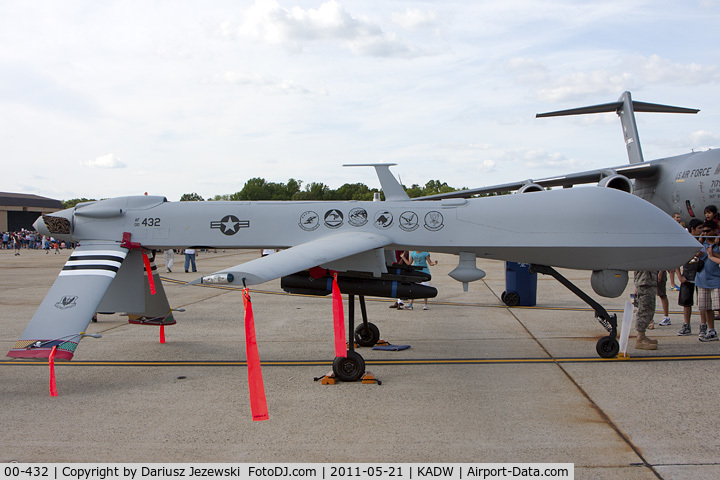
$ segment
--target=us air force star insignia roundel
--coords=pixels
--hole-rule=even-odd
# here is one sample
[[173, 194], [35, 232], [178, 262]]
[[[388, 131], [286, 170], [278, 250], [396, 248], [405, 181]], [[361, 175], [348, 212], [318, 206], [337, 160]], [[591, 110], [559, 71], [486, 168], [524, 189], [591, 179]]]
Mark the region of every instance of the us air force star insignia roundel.
[[220, 229], [221, 233], [228, 235], [234, 235], [238, 232], [240, 228], [249, 228], [249, 220], [239, 220], [236, 216], [232, 215], [226, 215], [219, 221], [211, 221], [211, 229]]

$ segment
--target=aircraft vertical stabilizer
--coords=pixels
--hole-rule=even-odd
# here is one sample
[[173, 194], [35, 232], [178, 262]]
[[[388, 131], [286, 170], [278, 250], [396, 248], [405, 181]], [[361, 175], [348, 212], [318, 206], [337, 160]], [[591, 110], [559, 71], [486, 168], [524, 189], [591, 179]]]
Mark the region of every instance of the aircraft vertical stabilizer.
[[390, 171], [389, 167], [397, 164], [345, 164], [342, 166], [371, 166], [375, 168], [384, 194], [387, 201], [400, 201], [409, 200], [408, 196], [401, 184], [397, 180]]
[[537, 118], [610, 112], [615, 111], [621, 120], [625, 142], [628, 153], [629, 163], [634, 164], [644, 162], [643, 158], [634, 112], [679, 113], [697, 114], [700, 109], [694, 109], [657, 104], [633, 101], [629, 91], [624, 91], [617, 102], [552, 112], [537, 114]]

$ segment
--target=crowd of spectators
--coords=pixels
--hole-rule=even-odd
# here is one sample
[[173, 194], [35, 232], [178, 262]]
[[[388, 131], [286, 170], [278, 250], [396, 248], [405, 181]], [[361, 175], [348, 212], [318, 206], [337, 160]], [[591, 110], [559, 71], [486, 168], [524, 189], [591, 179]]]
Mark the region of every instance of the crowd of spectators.
[[4, 232], [2, 235], [2, 242], [0, 249], [5, 250], [13, 250], [15, 256], [20, 255], [21, 250], [28, 249], [38, 250], [42, 249], [49, 253], [52, 249], [56, 254], [61, 249], [72, 248], [72, 245], [68, 245], [63, 241], [59, 241], [52, 237], [48, 237], [31, 230], [21, 229], [20, 231], [12, 232]]

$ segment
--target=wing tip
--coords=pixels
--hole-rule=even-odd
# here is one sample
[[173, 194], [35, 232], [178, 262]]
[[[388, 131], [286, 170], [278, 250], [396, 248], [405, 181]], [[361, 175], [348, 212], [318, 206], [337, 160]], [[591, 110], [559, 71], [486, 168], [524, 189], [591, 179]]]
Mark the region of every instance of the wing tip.
[[[34, 348], [29, 345], [24, 347], [15, 347], [6, 354], [7, 357], [18, 359], [40, 360], [49, 358], [53, 345], [48, 346], [36, 347]], [[71, 350], [65, 346], [56, 348], [54, 359], [59, 360], [71, 360], [74, 355], [74, 351], [77, 346], [75, 343]]]
[[74, 355], [74, 352], [78, 346], [77, 342], [62, 339], [58, 340], [36, 339], [21, 339], [16, 342], [12, 349], [8, 352], [7, 356], [15, 358], [26, 358], [31, 359], [48, 358], [51, 352], [53, 347], [56, 347], [55, 359], [71, 360]]

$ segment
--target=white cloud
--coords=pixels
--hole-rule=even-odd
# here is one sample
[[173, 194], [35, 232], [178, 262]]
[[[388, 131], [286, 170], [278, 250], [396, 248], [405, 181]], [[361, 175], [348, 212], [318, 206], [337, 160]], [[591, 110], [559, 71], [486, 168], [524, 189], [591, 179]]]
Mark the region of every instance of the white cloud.
[[496, 170], [496, 163], [494, 160], [490, 159], [485, 159], [479, 167], [479, 170], [484, 173], [495, 172]]
[[95, 158], [94, 160], [90, 160], [82, 163], [85, 167], [112, 169], [125, 168], [126, 164], [117, 157], [111, 153], [109, 154], [103, 155]]
[[393, 33], [384, 31], [381, 26], [364, 16], [354, 15], [344, 8], [339, 2], [332, 0], [323, 3], [316, 9], [298, 7], [285, 8], [275, 0], [256, 0], [254, 4], [245, 11], [239, 23], [225, 22], [221, 27], [221, 34], [226, 37], [251, 39], [266, 44], [280, 46], [294, 53], [301, 53], [307, 44], [313, 42], [337, 42], [344, 48], [361, 55], [388, 57], [414, 57], [420, 55], [419, 51]]
[[432, 11], [424, 11], [412, 8], [408, 8], [402, 13], [393, 13], [391, 16], [392, 22], [405, 29], [412, 30], [423, 28], [432, 27], [436, 25], [437, 15]]
[[595, 96], [601, 95], [610, 96], [626, 90], [632, 90], [634, 86], [634, 79], [632, 74], [628, 72], [609, 72], [605, 70], [596, 70], [589, 73], [578, 72], [560, 76], [549, 86], [538, 90], [538, 98], [543, 101], [548, 101], [558, 103], [564, 101], [581, 99], [590, 95]]
[[720, 146], [720, 136], [716, 135], [709, 131], [701, 130], [691, 133], [690, 139], [692, 147], [698, 149], [702, 149], [716, 147]]
[[544, 150], [540, 149], [535, 149], [524, 152], [523, 157], [523, 165], [528, 168], [561, 168], [559, 167], [570, 169], [577, 168], [577, 162], [566, 157], [560, 153], [551, 154]]
[[720, 81], [720, 69], [716, 66], [705, 66], [694, 62], [685, 64], [673, 62], [658, 55], [652, 55], [648, 57], [634, 56], [625, 58], [622, 64], [622, 68], [626, 68], [639, 78], [642, 83], [647, 84], [670, 83], [684, 85], [697, 85], [707, 83], [714, 83]]
[[557, 74], [554, 79], [540, 63], [521, 59], [512, 60], [505, 65], [510, 71], [519, 70], [517, 81], [522, 84], [540, 82], [541, 87], [537, 89], [538, 98], [543, 101], [558, 102], [575, 100], [589, 96], [616, 95], [620, 92], [628, 90], [636, 90], [652, 85], [671, 85], [694, 86], [720, 82], [720, 67], [703, 65], [696, 63], [678, 63], [656, 55], [644, 56], [635, 55], [622, 57], [615, 68], [597, 69], [586, 72], [581, 71], [569, 73]]
[[[255, 87], [267, 93], [276, 94], [302, 94], [302, 95], [314, 93], [293, 81], [270, 76], [264, 76], [257, 74], [244, 73], [229, 71], [221, 74], [217, 74], [205, 83], [224, 84]], [[315, 93], [325, 94], [325, 90], [321, 90]]]

